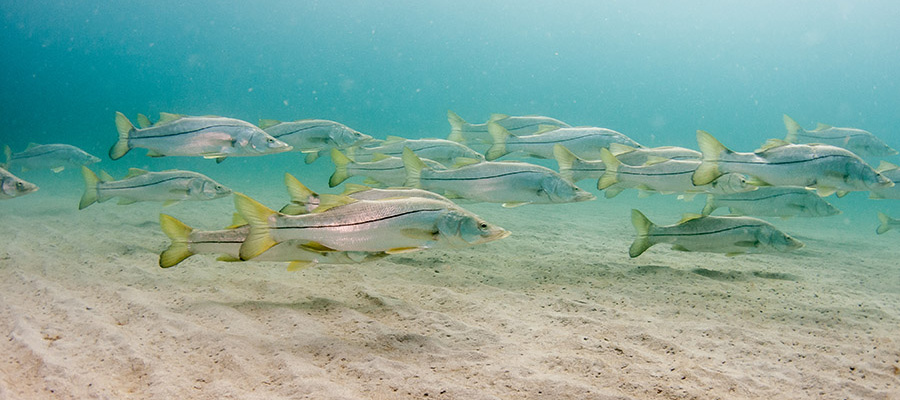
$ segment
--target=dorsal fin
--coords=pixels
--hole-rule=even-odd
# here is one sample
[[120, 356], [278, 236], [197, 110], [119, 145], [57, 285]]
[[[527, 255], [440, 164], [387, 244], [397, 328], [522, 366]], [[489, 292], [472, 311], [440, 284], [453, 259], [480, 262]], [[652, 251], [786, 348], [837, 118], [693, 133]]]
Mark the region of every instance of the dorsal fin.
[[115, 178], [110, 175], [110, 174], [103, 170], [102, 170], [98, 173], [101, 182], [110, 182], [115, 181]]
[[876, 169], [876, 172], [881, 173], [888, 171], [894, 170], [900, 168], [896, 165], [892, 163], [882, 160]]
[[40, 146], [40, 144], [32, 142], [31, 142], [27, 144], [26, 149], [27, 150], [33, 149], [34, 148], [38, 146]]
[[402, 137], [396, 136], [387, 136], [385, 142], [382, 144], [388, 144], [406, 141], [407, 139]]
[[273, 126], [277, 125], [281, 123], [281, 121], [272, 119], [260, 119], [258, 125], [260, 129], [267, 129]]
[[779, 139], [769, 139], [758, 149], [754, 152], [758, 153], [762, 152], [787, 145], [791, 144], [785, 140]]
[[494, 122], [505, 119], [509, 118], [509, 115], [497, 113], [495, 113], [490, 115], [488, 122]]
[[358, 200], [342, 195], [325, 194], [321, 194], [319, 206], [312, 211], [315, 213], [321, 213], [333, 208], [353, 203]]
[[380, 161], [387, 159], [393, 158], [394, 157], [381, 153], [376, 153], [374, 154], [373, 154], [371, 162], [375, 162]]
[[703, 217], [703, 215], [694, 213], [687, 213], [683, 214], [682, 219], [676, 224], [681, 224], [686, 222], [689, 221]]
[[152, 123], [146, 115], [138, 113], [137, 120], [139, 128], [144, 129], [151, 127], [153, 125]]
[[631, 152], [636, 150], [634, 147], [618, 143], [611, 143], [608, 147], [611, 153], [617, 157], [623, 154]]
[[818, 123], [816, 127], [816, 130], [825, 130], [833, 128], [833, 126], [826, 124], [822, 123]]
[[127, 174], [123, 179], [133, 178], [134, 177], [146, 174], [150, 171], [136, 168], [130, 168]]
[[352, 194], [372, 189], [371, 187], [364, 185], [350, 183], [346, 183], [344, 187], [345, 187], [345, 191], [341, 194], [346, 196]]
[[184, 115], [178, 114], [168, 113], [164, 112], [160, 112], [160, 118], [157, 122], [157, 125], [159, 125], [175, 121], [184, 117]]

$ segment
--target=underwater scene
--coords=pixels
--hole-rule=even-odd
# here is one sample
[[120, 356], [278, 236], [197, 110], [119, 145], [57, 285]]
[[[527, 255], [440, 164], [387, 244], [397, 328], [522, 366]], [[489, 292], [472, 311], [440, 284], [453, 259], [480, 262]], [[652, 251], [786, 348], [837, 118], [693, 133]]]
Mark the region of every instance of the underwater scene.
[[900, 4], [886, 1], [568, 1], [564, 2], [462, 1], [65, 2], [0, 0], [3, 60], [0, 64], [0, 221], [0, 399], [759, 399], [900, 399], [900, 80]]

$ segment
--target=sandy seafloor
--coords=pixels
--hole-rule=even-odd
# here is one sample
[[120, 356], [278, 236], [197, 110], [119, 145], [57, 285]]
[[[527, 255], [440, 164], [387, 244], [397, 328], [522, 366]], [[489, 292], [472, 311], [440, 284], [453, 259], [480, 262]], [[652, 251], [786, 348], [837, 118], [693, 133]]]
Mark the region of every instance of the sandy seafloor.
[[[661, 196], [640, 200], [632, 193], [582, 204], [505, 209], [488, 203], [464, 206], [514, 233], [508, 239], [460, 251], [430, 251], [399, 255], [364, 265], [325, 266], [291, 273], [277, 263], [221, 263], [211, 256], [196, 256], [169, 270], [157, 267], [157, 255], [168, 243], [156, 224], [161, 210], [200, 228], [215, 229], [227, 224], [233, 207], [230, 199], [165, 207], [155, 204], [117, 206], [114, 201], [76, 211], [80, 188], [44, 188], [34, 195], [0, 203], [0, 329], [6, 337], [0, 343], [0, 399], [128, 398], [257, 399], [286, 398], [345, 399], [443, 398], [448, 399], [532, 398], [797, 399], [900, 399], [900, 231], [875, 236], [875, 210], [898, 210], [897, 203], [868, 203], [860, 210], [825, 219], [771, 220], [807, 245], [795, 253], [739, 256], [675, 252], [660, 244], [634, 260], [626, 253], [633, 236], [628, 210], [636, 206], [656, 222], [675, 223], [681, 212], [702, 209], [702, 198], [686, 204]], [[286, 200], [280, 187], [244, 191], [275, 208]], [[864, 201], [864, 196], [851, 195], [838, 205]]]

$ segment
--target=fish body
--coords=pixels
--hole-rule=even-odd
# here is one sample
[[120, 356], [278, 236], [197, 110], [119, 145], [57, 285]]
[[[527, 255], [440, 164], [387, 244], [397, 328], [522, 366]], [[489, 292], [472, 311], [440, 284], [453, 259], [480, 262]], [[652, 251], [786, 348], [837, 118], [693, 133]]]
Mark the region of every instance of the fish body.
[[595, 196], [579, 188], [556, 172], [544, 167], [522, 162], [484, 162], [447, 170], [434, 170], [427, 167], [408, 149], [404, 156], [408, 176], [406, 185], [472, 201], [503, 203], [506, 207], [528, 204], [566, 203], [593, 200]]
[[[488, 122], [493, 122], [499, 125], [514, 135], [521, 136], [537, 134], [558, 128], [571, 126], [564, 122], [550, 117], [540, 116], [510, 116], [502, 114], [492, 114]], [[464, 143], [470, 142], [491, 143], [492, 139], [487, 127], [488, 123], [478, 124], [471, 124], [467, 122], [454, 112], [447, 110], [448, 120], [451, 126], [451, 133], [448, 140]]]
[[892, 218], [883, 213], [879, 212], [878, 217], [880, 222], [880, 226], [876, 229], [876, 233], [880, 235], [892, 229], [900, 229], [900, 220]]
[[796, 145], [777, 140], [771, 140], [762, 148], [753, 153], [740, 153], [729, 150], [708, 133], [699, 130], [697, 136], [703, 156], [702, 162], [693, 175], [694, 184], [701, 185], [709, 182], [725, 172], [738, 173], [753, 177], [752, 183], [760, 185], [806, 187], [815, 187], [823, 196], [835, 192], [858, 191], [892, 187], [893, 183], [872, 168], [856, 155], [845, 149], [828, 145]]
[[24, 151], [17, 153], [12, 153], [10, 148], [6, 145], [4, 148], [6, 159], [4, 166], [7, 169], [21, 168], [21, 170], [32, 170], [49, 169], [55, 172], [59, 172], [68, 167], [78, 167], [95, 163], [101, 160], [77, 147], [66, 144], [49, 144], [41, 145], [32, 143]]
[[437, 247], [446, 248], [459, 248], [496, 240], [508, 236], [508, 231], [490, 224], [473, 214], [449, 202], [422, 198], [398, 198], [373, 201], [361, 201], [340, 197], [342, 205], [324, 207], [320, 204], [313, 213], [293, 216], [275, 212], [241, 194], [235, 194], [235, 205], [241, 216], [249, 222], [251, 230], [247, 240], [243, 243], [240, 252], [241, 259], [247, 260], [255, 257], [279, 242], [294, 240], [309, 242], [308, 247], [330, 251], [353, 251], [399, 253]]
[[748, 253], [780, 252], [793, 250], [804, 246], [801, 242], [786, 234], [767, 222], [756, 218], [739, 216], [701, 216], [687, 217], [675, 225], [661, 226], [652, 223], [639, 210], [632, 210], [632, 222], [637, 232], [637, 237], [629, 249], [629, 254], [632, 258], [638, 256], [652, 246], [659, 243], [668, 243], [673, 245], [673, 249], [684, 251], [722, 253], [733, 255]]
[[608, 148], [613, 142], [634, 147], [643, 147], [626, 136], [618, 132], [604, 128], [586, 127], [560, 128], [536, 135], [522, 136], [511, 136], [507, 130], [495, 123], [489, 122], [488, 127], [493, 139], [493, 144], [488, 150], [485, 157], [490, 161], [511, 153], [521, 152], [532, 157], [550, 159], [554, 158], [553, 147], [557, 144], [563, 145], [580, 158], [591, 160], [599, 159], [600, 148]]
[[846, 149], [861, 157], [884, 157], [898, 154], [897, 150], [893, 149], [872, 133], [860, 129], [835, 127], [821, 123], [813, 130], [805, 130], [794, 120], [785, 114], [783, 118], [787, 131], [785, 141], [798, 144], [808, 144], [817, 143], [830, 145]]
[[220, 161], [229, 156], [252, 156], [277, 153], [291, 150], [291, 146], [271, 136], [261, 129], [247, 122], [231, 118], [211, 116], [196, 117], [162, 113], [160, 121], [153, 125], [143, 128], [136, 128], [122, 113], [116, 112], [116, 124], [120, 140], [110, 149], [109, 156], [114, 160], [121, 158], [132, 148], [148, 148], [148, 155], [156, 157], [165, 156], [201, 156], [207, 158], [214, 158]]
[[[353, 184], [346, 184], [343, 195], [356, 200], [380, 200], [389, 198], [410, 197], [421, 197], [450, 202], [450, 200], [438, 194], [420, 189], [402, 187], [382, 189]], [[309, 213], [315, 210], [321, 203], [321, 196], [304, 185], [291, 174], [286, 173], [284, 182], [291, 198], [291, 202], [279, 211], [284, 214], [297, 215]]]
[[[406, 172], [403, 161], [401, 157], [397, 157], [377, 155], [368, 162], [357, 162], [350, 159], [336, 149], [331, 150], [332, 157], [332, 161], [335, 165], [335, 171], [329, 179], [329, 186], [334, 187], [353, 176], [363, 176], [384, 186], [403, 186], [406, 180]], [[422, 158], [428, 167], [437, 170], [447, 169], [444, 165], [436, 161], [426, 158]]]
[[389, 137], [386, 141], [377, 144], [354, 147], [347, 150], [347, 155], [356, 162], [367, 162], [374, 161], [378, 155], [383, 155], [401, 158], [404, 148], [409, 148], [421, 158], [433, 160], [446, 166], [451, 166], [461, 159], [472, 159], [480, 161], [485, 160], [483, 155], [460, 143], [442, 139], [408, 139], [397, 137]]
[[10, 199], [28, 194], [38, 190], [38, 186], [17, 177], [3, 168], [0, 168], [0, 200], [5, 199]]
[[702, 213], [708, 215], [718, 208], [727, 207], [730, 214], [755, 216], [786, 217], [822, 217], [840, 214], [842, 212], [812, 191], [805, 188], [791, 187], [761, 187], [754, 191], [742, 193], [722, 194], [712, 194], [707, 197], [707, 202]]
[[[194, 254], [223, 254], [222, 261], [239, 261], [239, 249], [251, 231], [249, 225], [243, 225], [228, 229], [212, 231], [197, 230], [168, 215], [160, 214], [160, 224], [163, 231], [171, 240], [170, 246], [160, 254], [159, 265], [164, 268], [172, 267]], [[302, 242], [286, 241], [277, 244], [252, 260], [257, 261], [291, 262], [290, 270], [308, 267], [320, 264], [352, 264], [375, 260], [387, 256], [387, 253], [346, 252], [330, 252], [314, 251], [304, 246]]]
[[209, 200], [226, 196], [232, 193], [230, 189], [202, 174], [190, 171], [176, 170], [153, 172], [132, 168], [127, 176], [120, 180], [113, 180], [106, 175], [103, 180], [86, 167], [82, 167], [82, 172], [85, 182], [86, 189], [78, 208], [83, 209], [96, 202], [103, 202], [115, 197], [119, 198], [119, 204], [128, 204], [144, 201], [157, 201], [168, 202]]
[[334, 121], [315, 119], [306, 119], [289, 122], [284, 122], [272, 120], [260, 120], [260, 126], [264, 131], [273, 137], [286, 143], [292, 147], [294, 151], [299, 151], [307, 154], [307, 163], [314, 161], [320, 154], [333, 148], [342, 149], [363, 144], [372, 140], [371, 136], [359, 132], [340, 123]]
[[[875, 188], [870, 191], [870, 199], [900, 199], [900, 185], [895, 184], [895, 186]], [[900, 167], [894, 164], [884, 161], [883, 160], [875, 170], [893, 182], [900, 182]]]
[[608, 198], [613, 197], [626, 188], [634, 188], [666, 194], [677, 193], [737, 193], [755, 190], [756, 186], [751, 185], [739, 174], [724, 174], [712, 182], [702, 185], [694, 185], [691, 177], [702, 161], [690, 159], [684, 160], [658, 159], [651, 159], [646, 164], [637, 166], [624, 164], [607, 149], [602, 149], [601, 158], [606, 167], [606, 171], [598, 180], [598, 189], [605, 190]]

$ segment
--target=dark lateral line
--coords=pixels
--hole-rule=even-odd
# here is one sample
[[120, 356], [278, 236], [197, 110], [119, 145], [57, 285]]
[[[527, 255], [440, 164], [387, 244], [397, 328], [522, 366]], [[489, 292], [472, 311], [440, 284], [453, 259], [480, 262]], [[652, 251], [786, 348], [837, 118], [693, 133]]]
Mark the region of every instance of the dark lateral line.
[[585, 134], [580, 136], [562, 139], [549, 141], [534, 141], [512, 142], [508, 144], [521, 145], [530, 145], [549, 144], [553, 143], [553, 144], [571, 141], [586, 138], [593, 136], [605, 136], [607, 135], [589, 134]]
[[725, 232], [742, 228], [753, 227], [758, 227], [763, 225], [757, 224], [751, 225], [740, 225], [719, 230], [707, 232], [694, 233], [668, 234], [660, 234], [654, 233], [647, 236], [667, 237], [688, 236], [693, 236], [712, 235]]
[[462, 177], [458, 178], [446, 177], [448, 178], [432, 177], [422, 178], [422, 180], [445, 181], [466, 181], [486, 179], [491, 179], [504, 177], [518, 174], [529, 173], [540, 173], [535, 171], [515, 171], [511, 172], [493, 175], [488, 176], [472, 177], [466, 178]]
[[[102, 189], [104, 190], [114, 190], [131, 189], [143, 187], [147, 187], [178, 179], [191, 179], [184, 177], [172, 177], [164, 179], [139, 185], [118, 187], [108, 187]], [[109, 183], [122, 182], [120, 181], [109, 182]]]
[[222, 127], [243, 127], [242, 125], [232, 124], [221, 124], [217, 125], [211, 125], [207, 126], [197, 129], [192, 130], [161, 135], [144, 136], [130, 137], [129, 140], [137, 140], [157, 138], [170, 137], [177, 136], [194, 133], [205, 130], [213, 128]]
[[298, 133], [299, 132], [326, 126], [328, 125], [315, 125], [311, 126], [305, 127], [288, 132], [283, 133], [276, 136], [272, 135], [273, 137], [278, 138]]
[[420, 212], [430, 212], [439, 211], [443, 209], [420, 209], [389, 216], [379, 218], [371, 220], [349, 223], [329, 225], [309, 226], [283, 226], [269, 227], [269, 229], [309, 229], [332, 228], [361, 225], [378, 222]]
[[720, 160], [719, 163], [743, 164], [752, 165], [786, 165], [817, 161], [826, 159], [827, 158], [848, 158], [852, 160], [853, 158], [846, 155], [827, 155], [823, 156], [810, 159], [798, 160], [775, 162], [754, 162], [740, 161], [724, 160]]

